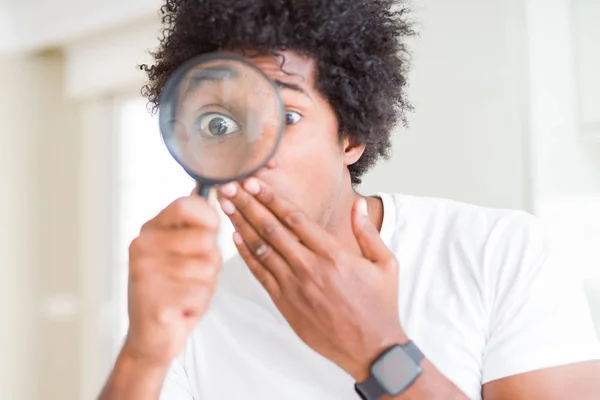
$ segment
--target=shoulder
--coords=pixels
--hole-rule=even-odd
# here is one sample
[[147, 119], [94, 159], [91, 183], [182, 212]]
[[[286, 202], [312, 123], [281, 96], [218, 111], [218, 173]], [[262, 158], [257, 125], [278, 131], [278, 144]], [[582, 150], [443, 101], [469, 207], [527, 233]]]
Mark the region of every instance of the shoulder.
[[446, 244], [461, 243], [465, 245], [479, 246], [481, 251], [505, 250], [509, 247], [516, 251], [525, 247], [544, 246], [548, 239], [546, 226], [540, 218], [522, 210], [518, 210], [486, 207], [443, 198], [423, 197], [400, 194], [379, 194], [384, 202], [384, 213], [394, 214], [393, 218], [392, 231], [404, 228], [409, 229], [411, 233], [418, 232], [433, 238], [438, 238]]
[[[481, 344], [481, 381], [485, 382], [533, 370], [600, 358], [600, 347], [580, 276], [563, 250], [561, 244], [541, 218], [524, 211], [483, 207], [451, 200], [400, 195], [385, 195], [386, 200], [395, 213], [392, 242], [404, 268], [409, 269], [404, 278], [411, 281], [405, 285], [420, 285], [436, 295], [427, 298], [427, 305], [436, 307], [434, 316], [458, 329], [472, 322], [461, 334], [469, 338], [471, 347], [479, 340]], [[449, 323], [448, 315], [461, 316]], [[548, 348], [561, 348], [550, 353]], [[479, 332], [481, 336], [473, 337], [474, 332]]]
[[402, 194], [396, 194], [384, 193], [377, 196], [384, 197], [391, 201], [398, 212], [398, 216], [403, 217], [411, 216], [419, 218], [435, 218], [439, 223], [442, 220], [454, 221], [487, 222], [494, 222], [498, 220], [507, 218], [520, 219], [525, 223], [539, 220], [539, 219], [526, 211], [513, 209], [487, 207], [474, 204], [445, 198], [417, 196]]
[[400, 259], [406, 260], [406, 264], [414, 264], [419, 274], [429, 271], [437, 276], [439, 281], [451, 284], [454, 277], [460, 276], [479, 297], [490, 313], [497, 311], [500, 303], [507, 304], [525, 296], [533, 282], [550, 286], [549, 277], [559, 277], [565, 274], [562, 265], [556, 261], [554, 244], [543, 221], [527, 211], [485, 207], [447, 199], [420, 197], [394, 194], [387, 196], [387, 202], [393, 204], [395, 216], [393, 226], [388, 225], [390, 246]]

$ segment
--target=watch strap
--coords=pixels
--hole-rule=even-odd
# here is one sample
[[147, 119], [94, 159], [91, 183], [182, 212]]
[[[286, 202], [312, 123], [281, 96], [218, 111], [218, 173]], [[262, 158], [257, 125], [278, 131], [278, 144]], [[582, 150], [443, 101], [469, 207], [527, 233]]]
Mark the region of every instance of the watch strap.
[[355, 390], [360, 396], [362, 400], [372, 400], [381, 398], [382, 396], [386, 394], [385, 390], [373, 376], [370, 376], [366, 381], [359, 383], [355, 384]]
[[421, 363], [424, 359], [424, 355], [416, 345], [413, 341], [409, 341], [403, 348], [406, 352], [416, 363], [416, 364], [420, 365]]

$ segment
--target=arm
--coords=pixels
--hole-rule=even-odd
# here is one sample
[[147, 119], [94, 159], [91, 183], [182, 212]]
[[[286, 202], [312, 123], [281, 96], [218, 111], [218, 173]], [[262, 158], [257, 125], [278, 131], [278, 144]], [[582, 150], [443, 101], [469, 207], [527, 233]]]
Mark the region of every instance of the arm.
[[153, 366], [135, 361], [135, 359], [122, 352], [119, 356], [116, 362], [112, 373], [103, 391], [100, 395], [98, 400], [137, 400], [158, 399], [169, 367]]
[[152, 365], [146, 361], [138, 360], [123, 349], [116, 362], [112, 373], [103, 391], [97, 400], [148, 400], [153, 399], [176, 400], [192, 400], [193, 398], [183, 363], [183, 358], [177, 358], [171, 365], [159, 364]]
[[[469, 400], [466, 396], [426, 358], [421, 362], [422, 374], [402, 393], [394, 397], [383, 397], [382, 400], [432, 400], [436, 399], [445, 400]], [[352, 374], [356, 382], [363, 382], [368, 379], [371, 374], [370, 369], [373, 362], [379, 355], [385, 351], [387, 346], [382, 346], [372, 358], [351, 369], [358, 372]], [[395, 344], [406, 344], [409, 340], [404, 333], [399, 333], [385, 342]]]
[[425, 359], [421, 364], [423, 371], [421, 375], [406, 391], [399, 395], [392, 398], [385, 398], [385, 400], [427, 400], [431, 399], [450, 400], [469, 400], [453, 383], [437, 370], [432, 363]]
[[192, 398], [182, 363], [173, 360], [184, 351], [188, 337], [207, 309], [215, 289], [221, 262], [217, 239], [219, 218], [212, 206], [204, 198], [195, 195], [175, 201], [141, 229], [140, 235], [131, 243], [129, 258], [129, 287], [128, 307], [130, 324], [126, 340], [109, 379], [99, 399], [104, 400], [155, 400], [159, 398], [167, 400], [188, 400]]
[[497, 380], [483, 386], [483, 399], [488, 400], [526, 400], [533, 399], [556, 400], [568, 400], [572, 399], [583, 400], [595, 400], [600, 399], [600, 361], [577, 363], [570, 365], [549, 368], [533, 372], [525, 373]]

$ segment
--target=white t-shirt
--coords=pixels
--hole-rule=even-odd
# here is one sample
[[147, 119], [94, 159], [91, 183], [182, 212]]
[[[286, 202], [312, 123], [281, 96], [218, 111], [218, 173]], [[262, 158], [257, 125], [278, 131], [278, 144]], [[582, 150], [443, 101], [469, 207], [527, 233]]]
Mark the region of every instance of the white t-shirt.
[[[400, 317], [404, 330], [436, 367], [471, 399], [481, 399], [481, 386], [490, 381], [538, 369], [600, 358], [600, 346], [581, 284], [568, 270], [569, 266], [554, 265], [542, 224], [526, 212], [489, 209], [447, 200], [400, 195], [379, 194], [385, 205], [381, 237], [396, 256], [400, 264], [399, 297]], [[353, 379], [338, 367], [309, 348], [295, 334], [240, 258], [236, 256], [226, 262], [211, 308], [190, 336], [186, 349], [174, 362], [163, 387], [162, 400], [282, 400], [358, 400]]]

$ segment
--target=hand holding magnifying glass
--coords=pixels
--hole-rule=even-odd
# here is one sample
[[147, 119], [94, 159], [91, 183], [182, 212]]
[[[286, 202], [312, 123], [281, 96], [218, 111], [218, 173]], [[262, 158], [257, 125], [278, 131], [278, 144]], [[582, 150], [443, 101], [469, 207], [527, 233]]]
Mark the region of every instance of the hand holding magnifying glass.
[[[240, 56], [229, 54], [213, 54], [192, 60], [177, 70], [165, 87], [161, 97], [159, 118], [161, 134], [170, 153], [186, 172], [198, 182], [200, 195], [207, 198], [211, 187], [246, 178], [261, 169], [275, 153], [285, 127], [285, 112], [277, 87], [260, 69]], [[129, 330], [121, 357], [139, 365], [167, 366], [182, 350], [188, 335], [207, 309], [217, 284], [217, 278], [222, 265], [221, 252], [218, 245], [219, 219], [215, 209], [204, 199], [193, 195], [175, 201], [142, 227], [139, 235], [130, 246], [129, 259]]]

